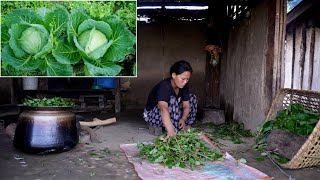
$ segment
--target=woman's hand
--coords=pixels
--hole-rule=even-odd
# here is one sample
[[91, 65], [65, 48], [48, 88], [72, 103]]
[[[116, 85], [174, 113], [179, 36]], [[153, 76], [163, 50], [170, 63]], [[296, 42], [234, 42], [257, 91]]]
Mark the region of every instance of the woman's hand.
[[181, 118], [179, 121], [180, 130], [181, 128], [184, 132], [186, 129], [186, 125], [185, 120]]
[[172, 137], [176, 135], [175, 129], [171, 121], [169, 112], [168, 107], [168, 103], [164, 101], [159, 101], [158, 104], [160, 109], [162, 121], [167, 131], [167, 135], [165, 139], [165, 140], [169, 140]]
[[171, 129], [170, 127], [169, 131], [167, 128], [167, 135], [165, 139], [163, 140], [167, 140], [166, 141], [170, 139], [172, 137], [176, 135], [175, 129], [173, 128]]

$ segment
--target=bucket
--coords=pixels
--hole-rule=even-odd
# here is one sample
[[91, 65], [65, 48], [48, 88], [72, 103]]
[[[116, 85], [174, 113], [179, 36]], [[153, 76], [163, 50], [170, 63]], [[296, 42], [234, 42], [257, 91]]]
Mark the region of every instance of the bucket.
[[115, 88], [116, 84], [115, 86], [115, 78], [96, 78], [96, 85], [101, 86], [103, 88]]
[[37, 90], [38, 88], [38, 78], [36, 77], [26, 77], [24, 78], [23, 79], [23, 90]]

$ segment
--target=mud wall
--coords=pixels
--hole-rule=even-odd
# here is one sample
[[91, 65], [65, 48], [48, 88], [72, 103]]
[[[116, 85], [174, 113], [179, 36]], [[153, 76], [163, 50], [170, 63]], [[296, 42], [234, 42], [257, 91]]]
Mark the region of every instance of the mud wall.
[[12, 91], [12, 78], [0, 78], [0, 105], [7, 104], [11, 104], [12, 102], [11, 98], [13, 97], [11, 97]]
[[138, 63], [137, 70], [137, 78], [121, 78], [121, 83], [130, 82], [130, 87], [127, 91], [123, 92], [121, 102], [124, 108], [143, 108], [147, 100], [148, 93], [156, 83], [169, 76], [169, 67], [175, 62], [183, 59], [189, 61], [193, 68], [194, 72], [189, 83], [190, 90], [197, 95], [199, 99], [199, 105], [203, 106], [204, 102], [205, 86], [205, 66], [206, 54], [204, 50], [205, 42], [205, 27], [203, 23], [187, 22], [180, 22], [182, 23], [166, 24], [138, 24], [138, 36], [137, 59]]
[[220, 94], [221, 104], [221, 108], [225, 109], [227, 120], [233, 120], [244, 123], [246, 127], [252, 130], [255, 130], [257, 126], [265, 120], [271, 101], [270, 93], [272, 85], [272, 71], [270, 71], [273, 65], [269, 63], [268, 56], [270, 52], [270, 37], [274, 37], [270, 31], [270, 21], [269, 16], [271, 4], [264, 0], [264, 1], [251, 10], [250, 16], [239, 23], [236, 28], [232, 29], [229, 35], [229, 39], [226, 53], [225, 53], [221, 62]]

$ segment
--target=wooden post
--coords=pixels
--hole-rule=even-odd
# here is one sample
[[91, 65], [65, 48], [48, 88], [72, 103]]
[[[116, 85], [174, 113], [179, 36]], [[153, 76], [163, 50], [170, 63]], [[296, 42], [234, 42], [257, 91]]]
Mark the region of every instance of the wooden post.
[[[207, 27], [207, 40], [206, 44], [216, 45], [221, 48], [224, 48], [224, 42], [226, 42], [227, 33], [227, 15], [225, 9], [228, 7], [226, 1], [219, 1], [215, 0], [210, 2], [209, 7], [209, 16], [210, 16]], [[205, 96], [206, 94], [205, 103], [205, 107], [216, 108], [220, 108], [220, 76], [221, 72], [220, 71], [221, 61], [226, 60], [222, 57], [221, 53], [219, 63], [215, 66], [209, 63], [211, 57], [209, 53], [207, 53], [206, 60], [205, 80], [206, 84], [205, 85]], [[222, 50], [225, 51], [225, 49]]]
[[14, 79], [9, 80], [11, 81], [10, 86], [10, 94], [11, 98], [10, 96], [10, 102], [11, 104], [15, 104], [16, 103], [15, 99], [16, 101], [15, 96], [15, 90], [14, 83]]
[[116, 82], [115, 93], [115, 113], [117, 113], [121, 112], [121, 108], [120, 93], [120, 78], [116, 78]]
[[[284, 47], [286, 28], [286, 1], [284, 0], [276, 0], [275, 6], [276, 6], [275, 12], [273, 12], [275, 17], [274, 22], [274, 34], [273, 55], [274, 59], [273, 66], [273, 72], [272, 93], [272, 97], [274, 97], [279, 89], [284, 86], [284, 80], [280, 78], [283, 77], [284, 65], [282, 62], [284, 59]], [[272, 24], [269, 25], [273, 26]]]

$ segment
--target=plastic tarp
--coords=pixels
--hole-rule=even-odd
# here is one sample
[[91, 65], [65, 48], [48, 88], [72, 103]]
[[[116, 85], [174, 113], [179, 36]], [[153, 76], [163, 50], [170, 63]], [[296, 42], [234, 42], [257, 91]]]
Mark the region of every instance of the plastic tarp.
[[[128, 159], [128, 161], [134, 165], [135, 170], [140, 178], [144, 180], [166, 180], [164, 179], [173, 180], [207, 180], [211, 179], [216, 180], [254, 180], [261, 179], [266, 180], [270, 178], [267, 175], [254, 168], [240, 162], [239, 162], [226, 152], [224, 154], [224, 161], [205, 162], [205, 164], [200, 168], [193, 170], [186, 168], [174, 167], [171, 169], [160, 164], [154, 164], [142, 159], [138, 157], [139, 149], [137, 148], [137, 144], [121, 144], [120, 147], [125, 153]], [[205, 136], [201, 135], [202, 138], [212, 146], [216, 145]]]

